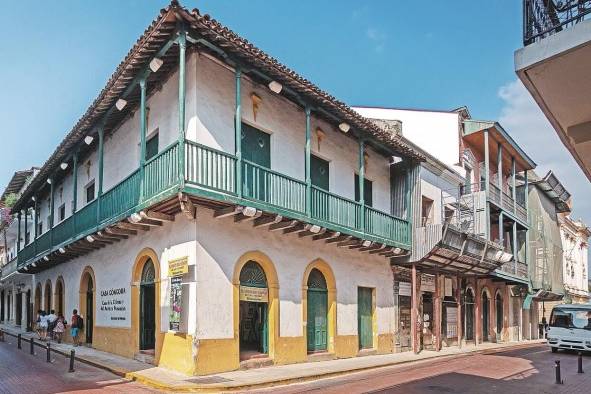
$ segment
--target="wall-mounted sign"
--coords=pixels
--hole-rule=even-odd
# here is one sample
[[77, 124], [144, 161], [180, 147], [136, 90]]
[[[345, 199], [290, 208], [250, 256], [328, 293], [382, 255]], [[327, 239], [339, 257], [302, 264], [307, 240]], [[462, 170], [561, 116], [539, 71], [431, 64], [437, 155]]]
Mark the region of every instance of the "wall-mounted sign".
[[168, 276], [170, 277], [181, 276], [188, 273], [188, 256], [186, 256], [181, 258], [170, 260], [168, 266]]
[[169, 324], [170, 330], [176, 331], [180, 330], [181, 317], [182, 311], [182, 278], [177, 276], [170, 279], [171, 287], [170, 299], [170, 303], [171, 307], [169, 317]]
[[126, 323], [127, 317], [127, 290], [124, 286], [120, 288], [112, 288], [100, 290], [99, 295], [100, 299], [99, 312], [107, 321], [106, 324], [111, 325], [118, 326]]
[[421, 277], [420, 290], [426, 292], [435, 292], [435, 275], [421, 274]]
[[444, 288], [445, 293], [444, 296], [447, 297], [453, 297], [453, 283], [451, 278], [447, 278], [446, 276], [444, 283]]
[[398, 295], [400, 296], [404, 296], [411, 297], [412, 295], [412, 287], [410, 282], [398, 282], [399, 285], [398, 290]]
[[268, 302], [268, 288], [263, 288], [244, 286], [240, 286], [239, 297], [240, 301], [257, 302]]

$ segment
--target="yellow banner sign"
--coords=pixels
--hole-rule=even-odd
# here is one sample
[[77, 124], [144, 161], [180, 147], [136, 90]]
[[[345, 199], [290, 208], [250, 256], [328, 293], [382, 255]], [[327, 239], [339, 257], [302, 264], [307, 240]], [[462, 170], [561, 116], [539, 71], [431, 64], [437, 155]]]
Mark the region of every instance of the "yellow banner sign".
[[240, 286], [240, 301], [257, 302], [268, 302], [268, 289], [266, 288], [251, 287], [245, 286]]
[[169, 261], [168, 270], [168, 276], [171, 277], [181, 276], [186, 273], [188, 273], [188, 257], [186, 256], [184, 257], [172, 260]]

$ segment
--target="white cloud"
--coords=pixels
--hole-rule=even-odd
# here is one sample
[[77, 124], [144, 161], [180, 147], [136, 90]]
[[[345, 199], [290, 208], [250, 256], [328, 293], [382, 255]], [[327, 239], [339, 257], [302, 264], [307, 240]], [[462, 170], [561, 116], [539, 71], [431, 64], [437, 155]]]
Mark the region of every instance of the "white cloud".
[[576, 218], [582, 218], [586, 224], [591, 225], [591, 201], [588, 197], [591, 193], [591, 184], [563, 144], [550, 124], [529, 93], [518, 79], [501, 87], [498, 94], [504, 104], [499, 117], [499, 121], [525, 151], [537, 164], [536, 173], [541, 176], [545, 175], [551, 169], [573, 197], [573, 209], [572, 216]]
[[373, 47], [376, 52], [380, 53], [384, 51], [387, 38], [387, 35], [376, 27], [369, 27], [366, 31], [366, 37], [373, 43]]

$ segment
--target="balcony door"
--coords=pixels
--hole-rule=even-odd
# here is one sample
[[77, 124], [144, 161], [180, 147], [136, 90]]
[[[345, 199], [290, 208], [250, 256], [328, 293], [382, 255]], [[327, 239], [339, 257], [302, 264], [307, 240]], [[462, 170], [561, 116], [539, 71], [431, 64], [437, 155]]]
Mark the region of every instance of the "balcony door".
[[311, 155], [310, 168], [311, 182], [313, 186], [320, 188], [326, 191], [329, 191], [330, 173], [329, 162], [316, 156]]
[[270, 169], [271, 164], [270, 147], [270, 135], [256, 128], [242, 122], [242, 130], [241, 143], [242, 157], [245, 162], [243, 165], [243, 192], [245, 196], [263, 201], [269, 201], [270, 186], [268, 180], [269, 175], [264, 169]]

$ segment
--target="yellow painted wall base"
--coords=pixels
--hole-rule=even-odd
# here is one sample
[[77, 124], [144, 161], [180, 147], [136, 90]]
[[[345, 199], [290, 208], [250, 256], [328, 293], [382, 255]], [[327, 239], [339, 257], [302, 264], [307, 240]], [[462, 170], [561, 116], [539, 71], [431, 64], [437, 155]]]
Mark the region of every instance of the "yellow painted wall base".
[[93, 329], [93, 348], [111, 353], [117, 354], [125, 357], [132, 358], [134, 357], [136, 351], [134, 347], [133, 342], [131, 339], [131, 329], [127, 328], [116, 328], [95, 326]]
[[275, 364], [287, 364], [307, 361], [307, 345], [303, 336], [301, 337], [279, 337], [277, 342], [275, 351], [276, 351], [274, 360]]
[[195, 374], [195, 363], [193, 357], [192, 346], [193, 336], [181, 333], [164, 333], [158, 365], [189, 375]]
[[384, 354], [393, 353], [394, 351], [394, 335], [392, 334], [379, 334], [378, 337], [378, 345], [377, 350], [378, 354]]
[[199, 375], [203, 375], [239, 369], [239, 345], [237, 339], [230, 338], [228, 339], [202, 339], [197, 342], [197, 357], [194, 370], [194, 374]]
[[355, 357], [358, 353], [359, 348], [358, 337], [357, 335], [337, 335], [335, 347], [337, 358], [346, 358]]

